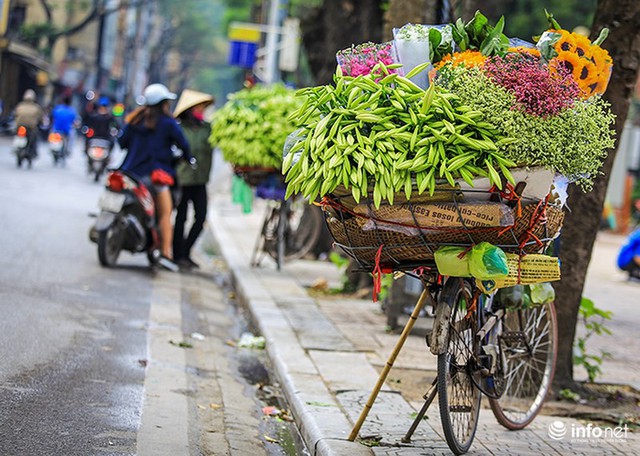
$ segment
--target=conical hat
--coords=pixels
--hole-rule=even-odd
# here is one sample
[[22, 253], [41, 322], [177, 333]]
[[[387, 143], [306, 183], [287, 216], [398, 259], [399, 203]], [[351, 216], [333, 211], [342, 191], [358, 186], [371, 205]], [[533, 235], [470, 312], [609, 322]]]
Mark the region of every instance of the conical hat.
[[214, 102], [214, 97], [208, 94], [189, 89], [184, 89], [177, 103], [173, 113], [174, 117], [177, 117], [183, 113], [187, 110], [195, 106], [203, 103], [210, 104]]

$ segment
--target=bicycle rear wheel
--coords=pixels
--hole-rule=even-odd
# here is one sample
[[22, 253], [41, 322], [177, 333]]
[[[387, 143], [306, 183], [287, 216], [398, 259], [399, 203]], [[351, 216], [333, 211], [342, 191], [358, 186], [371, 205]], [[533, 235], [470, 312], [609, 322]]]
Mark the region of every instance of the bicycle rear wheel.
[[[276, 262], [280, 256], [281, 263], [301, 258], [308, 254], [316, 245], [320, 237], [324, 221], [321, 209], [310, 204], [302, 198], [297, 198], [293, 200], [281, 203], [282, 210], [272, 216], [271, 224], [269, 229], [273, 234], [266, 239], [265, 250]], [[279, 221], [284, 219], [284, 225]]]
[[557, 324], [554, 303], [549, 304], [519, 309], [507, 309], [502, 321], [502, 330], [499, 339], [504, 361], [504, 392], [499, 399], [489, 399], [490, 406], [498, 422], [509, 430], [523, 429], [534, 419], [541, 409], [553, 379], [557, 352]]
[[448, 336], [446, 352], [438, 355], [437, 388], [441, 420], [446, 440], [451, 451], [458, 455], [466, 453], [473, 442], [478, 422], [481, 398], [480, 392], [472, 380], [471, 376], [476, 364], [474, 356], [476, 344], [475, 337], [477, 330], [476, 310], [472, 308], [473, 288], [469, 282], [460, 278], [449, 278], [440, 294], [438, 306], [448, 306], [451, 311], [448, 324]]

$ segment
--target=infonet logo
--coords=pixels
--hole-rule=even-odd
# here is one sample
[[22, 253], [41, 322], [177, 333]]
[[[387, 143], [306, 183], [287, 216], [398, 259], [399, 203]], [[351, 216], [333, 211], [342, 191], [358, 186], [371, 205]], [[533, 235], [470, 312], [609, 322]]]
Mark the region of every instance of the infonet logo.
[[628, 433], [628, 425], [616, 427], [603, 427], [595, 426], [591, 423], [584, 425], [573, 423], [568, 425], [561, 421], [557, 420], [549, 424], [548, 429], [548, 434], [551, 439], [558, 441], [564, 440], [566, 438], [571, 441], [595, 442], [605, 440], [626, 441]]
[[565, 424], [561, 421], [553, 421], [548, 428], [548, 433], [551, 438], [555, 440], [562, 440], [565, 436], [567, 432], [567, 428]]

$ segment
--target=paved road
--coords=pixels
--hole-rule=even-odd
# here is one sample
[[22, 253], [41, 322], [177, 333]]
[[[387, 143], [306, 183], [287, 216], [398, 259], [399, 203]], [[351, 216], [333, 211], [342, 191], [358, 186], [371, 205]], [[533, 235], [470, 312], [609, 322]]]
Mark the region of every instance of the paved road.
[[[204, 271], [192, 274], [153, 273], [148, 267], [145, 255], [122, 254], [117, 268], [103, 269], [98, 263], [95, 245], [88, 241], [88, 232], [102, 187], [86, 174], [81, 152], [76, 149], [66, 167], [54, 167], [45, 145], [32, 169], [16, 169], [8, 138], [0, 138], [0, 237], [0, 456], [172, 455], [207, 454], [224, 455], [283, 454], [280, 446], [267, 442], [264, 435], [295, 433], [291, 427], [265, 423], [257, 395], [258, 379], [270, 387], [264, 354], [232, 347], [227, 343], [236, 339], [247, 326], [233, 304], [223, 263], [198, 251]], [[183, 341], [194, 348], [179, 347]]]

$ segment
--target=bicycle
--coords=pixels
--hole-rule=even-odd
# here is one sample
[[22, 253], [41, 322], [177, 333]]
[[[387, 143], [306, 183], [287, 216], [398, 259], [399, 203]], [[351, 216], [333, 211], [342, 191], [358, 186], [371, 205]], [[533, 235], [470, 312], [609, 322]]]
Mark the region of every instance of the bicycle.
[[251, 261], [253, 267], [259, 266], [265, 253], [275, 259], [277, 270], [281, 269], [285, 262], [302, 258], [312, 250], [320, 238], [322, 229], [323, 217], [320, 208], [310, 204], [301, 197], [295, 196], [285, 200], [271, 198], [268, 202], [261, 230], [255, 245]]
[[[455, 230], [440, 231], [377, 218], [369, 213], [363, 216], [335, 198], [324, 200], [325, 218], [337, 245], [358, 262], [362, 269], [374, 273], [374, 291], [376, 277], [385, 272], [399, 271], [420, 279], [423, 285], [423, 291], [368, 401], [349, 438], [354, 440], [394, 361], [425, 304], [429, 304], [433, 309], [434, 316], [432, 332], [427, 336], [427, 344], [432, 354], [437, 355], [437, 376], [424, 396], [425, 402], [402, 441], [407, 443], [437, 395], [444, 436], [451, 451], [456, 454], [465, 454], [471, 446], [477, 429], [482, 394], [487, 396], [494, 415], [500, 424], [510, 430], [524, 429], [540, 412], [553, 379], [557, 348], [557, 322], [553, 303], [531, 306], [521, 301], [508, 304], [501, 294], [486, 291], [488, 283], [469, 278], [441, 276], [434, 259], [434, 252], [441, 245], [470, 246], [491, 238], [493, 244], [518, 253], [534, 253], [550, 243], [559, 230], [564, 218], [561, 209], [550, 206], [546, 200], [524, 204], [518, 210], [513, 224], [506, 228], [479, 230], [464, 226]], [[459, 220], [463, 220], [462, 211], [456, 196], [452, 194], [449, 204], [457, 210]], [[416, 221], [415, 203], [408, 203], [411, 215]]]
[[402, 441], [408, 442], [436, 395], [446, 441], [453, 453], [462, 454], [468, 451], [474, 439], [482, 394], [488, 397], [491, 410], [500, 424], [511, 430], [519, 430], [530, 424], [540, 411], [552, 382], [557, 350], [557, 322], [553, 303], [527, 307], [508, 307], [479, 290], [474, 281], [464, 278], [448, 277], [441, 287], [433, 284], [427, 289], [435, 309], [433, 330], [427, 342], [432, 353], [437, 356], [437, 377], [428, 392], [424, 395], [425, 403]]

